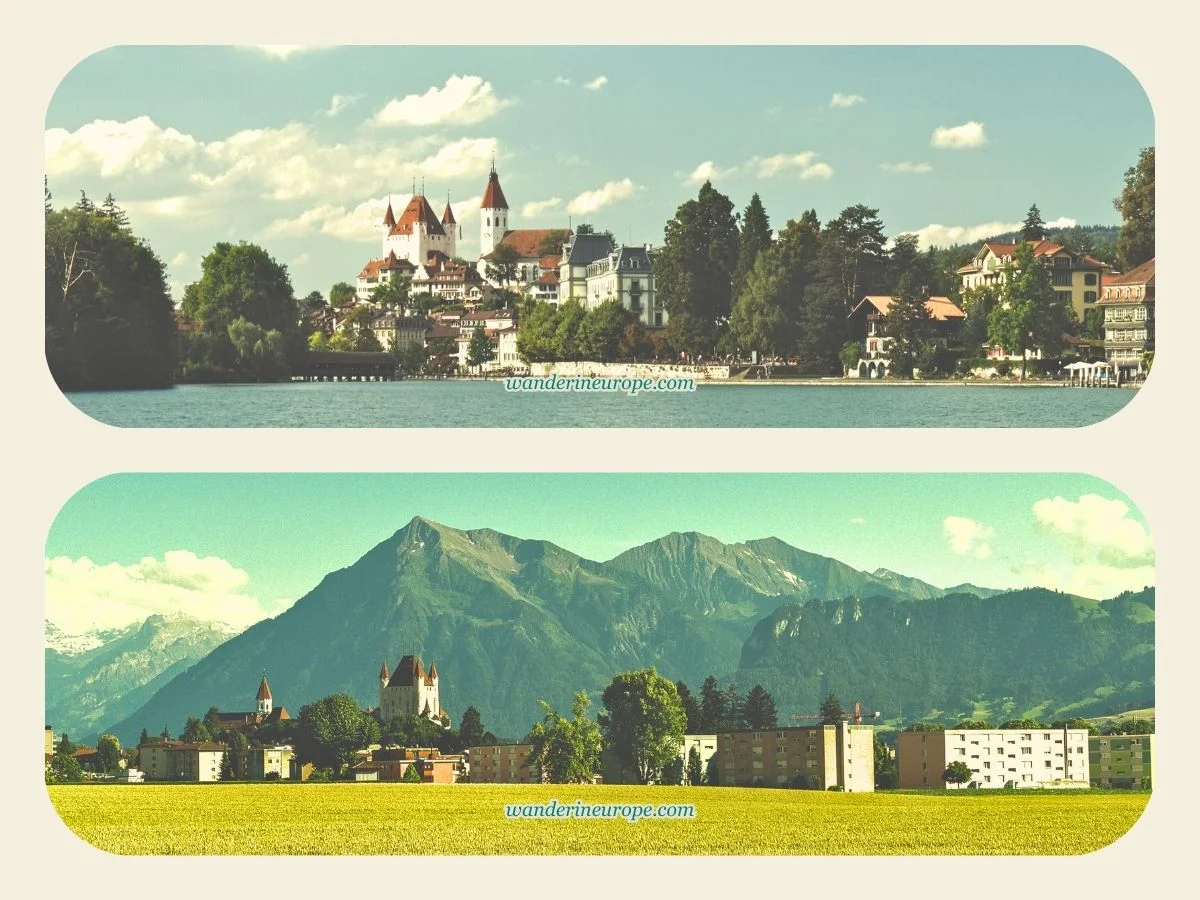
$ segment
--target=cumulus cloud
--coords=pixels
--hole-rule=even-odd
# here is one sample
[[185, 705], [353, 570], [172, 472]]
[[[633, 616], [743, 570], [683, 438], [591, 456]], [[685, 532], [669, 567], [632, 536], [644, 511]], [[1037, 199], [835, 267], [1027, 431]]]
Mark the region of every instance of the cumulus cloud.
[[417, 126], [455, 124], [461, 125], [474, 124], [488, 119], [510, 105], [513, 101], [496, 97], [492, 84], [473, 74], [466, 76], [452, 75], [441, 88], [432, 87], [423, 94], [410, 94], [401, 99], [392, 99], [371, 120], [379, 125], [408, 125]]
[[949, 541], [950, 548], [956, 555], [973, 557], [980, 560], [989, 558], [992, 554], [991, 542], [995, 537], [995, 529], [969, 518], [956, 516], [946, 516], [943, 522], [943, 533]]
[[866, 100], [863, 96], [855, 94], [834, 93], [830, 102], [830, 108], [848, 108], [866, 102]]
[[153, 614], [181, 614], [242, 628], [287, 609], [289, 601], [265, 601], [248, 592], [251, 580], [245, 571], [218, 557], [200, 557], [188, 550], [166, 551], [161, 559], [149, 556], [134, 565], [98, 564], [85, 556], [76, 560], [63, 556], [45, 559], [46, 619], [68, 634], [79, 634], [89, 630], [124, 627], [140, 621]]
[[1044, 587], [1092, 599], [1109, 599], [1125, 591], [1137, 591], [1155, 584], [1155, 571], [1153, 565], [1134, 568], [1111, 566], [1096, 561], [1092, 561], [1062, 566], [1054, 566], [1032, 560], [1012, 569], [1014, 575], [1024, 580], [1028, 585]]
[[[291, 239], [320, 234], [355, 243], [366, 241], [379, 236], [379, 231], [389, 200], [397, 213], [407, 205], [413, 195], [406, 193], [388, 195], [369, 199], [351, 207], [345, 205], [327, 204], [309, 208], [294, 216], [277, 218], [265, 227], [260, 235], [262, 239]], [[460, 201], [451, 201], [451, 207], [457, 222], [461, 224], [477, 217], [482, 196], [477, 195]], [[439, 217], [443, 207], [431, 200]]]
[[865, 525], [867, 521], [864, 517], [853, 517], [848, 521], [853, 525], [858, 526]]
[[1154, 564], [1154, 549], [1150, 536], [1142, 522], [1132, 516], [1130, 507], [1120, 499], [1109, 500], [1094, 494], [1087, 494], [1074, 501], [1061, 497], [1048, 498], [1037, 501], [1032, 508], [1038, 531], [1064, 540], [1072, 548], [1076, 562], [1096, 561], [1102, 564], [1122, 568], [1140, 568]]
[[608, 83], [607, 77], [603, 75], [600, 75], [585, 84], [584, 87], [587, 90], [595, 91], [599, 90]]
[[568, 205], [568, 212], [575, 214], [587, 214], [605, 207], [618, 200], [627, 198], [635, 192], [635, 186], [631, 179], [626, 178], [619, 181], [610, 181], [600, 188], [578, 194]]
[[173, 128], [161, 128], [146, 115], [128, 121], [96, 120], [70, 132], [62, 128], [46, 129], [44, 140], [48, 175], [94, 173], [106, 179], [135, 173], [144, 176], [172, 167], [188, 166], [201, 154], [202, 146], [196, 139]]
[[832, 177], [834, 170], [828, 164], [815, 161], [817, 154], [811, 151], [792, 154], [778, 154], [764, 158], [756, 157], [748, 163], [756, 170], [758, 176], [762, 178], [794, 174], [804, 180], [816, 179], [827, 180]]
[[934, 130], [931, 140], [931, 146], [943, 149], [971, 149], [983, 146], [986, 142], [984, 124], [976, 121], [972, 121], [956, 126], [939, 126]]
[[330, 105], [325, 112], [325, 116], [334, 117], [354, 104], [363, 97], [361, 94], [352, 95], [340, 94], [335, 94], [331, 99]]
[[571, 85], [571, 79], [567, 77], [559, 75], [555, 77], [554, 82], [556, 84], [567, 86]]
[[924, 174], [932, 171], [932, 166], [926, 163], [900, 162], [896, 163], [885, 163], [880, 166], [885, 170], [897, 173], [910, 174]]
[[172, 267], [183, 266], [187, 264], [190, 259], [189, 254], [185, 251], [180, 251], [171, 258], [168, 265]]
[[553, 197], [548, 199], [539, 201], [532, 201], [524, 204], [522, 208], [522, 216], [526, 218], [533, 219], [545, 213], [558, 208], [562, 205], [562, 199], [557, 197]]
[[721, 169], [711, 160], [706, 160], [697, 166], [687, 177], [686, 182], [693, 184], [702, 184], [706, 181], [710, 181], [725, 177], [729, 177], [737, 172], [738, 166]]
[[[1021, 222], [1011, 222], [994, 221], [990, 222], [966, 226], [931, 224], [920, 229], [904, 233], [917, 235], [919, 246], [923, 249], [933, 246], [944, 247], [956, 244], [971, 243], [1020, 230], [1022, 226]], [[1068, 217], [1060, 217], [1045, 224], [1052, 229], [1073, 227], [1077, 224], [1076, 220]]]

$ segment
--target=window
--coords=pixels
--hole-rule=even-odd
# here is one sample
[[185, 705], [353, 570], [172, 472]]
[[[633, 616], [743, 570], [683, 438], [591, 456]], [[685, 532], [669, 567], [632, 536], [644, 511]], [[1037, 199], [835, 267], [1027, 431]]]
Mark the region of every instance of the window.
[[1053, 271], [1053, 284], [1059, 286], [1069, 286], [1072, 282], [1072, 273], [1068, 270], [1063, 271]]
[[1095, 286], [1097, 283], [1097, 278], [1096, 274], [1092, 273], [1087, 273], [1084, 280], [1086, 286]]
[[1095, 291], [1085, 291], [1084, 296], [1085, 302], [1090, 303], [1094, 303], [1097, 299], [1097, 295]]

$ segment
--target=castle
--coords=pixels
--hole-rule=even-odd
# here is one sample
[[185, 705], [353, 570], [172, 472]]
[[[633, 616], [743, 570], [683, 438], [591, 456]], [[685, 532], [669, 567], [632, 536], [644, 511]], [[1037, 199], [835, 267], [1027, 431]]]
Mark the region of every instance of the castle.
[[381, 722], [385, 724], [401, 716], [419, 716], [448, 723], [449, 719], [440, 703], [439, 694], [439, 677], [435, 660], [426, 673], [420, 658], [412, 655], [405, 655], [389, 676], [386, 661], [381, 665], [380, 673], [379, 710]]

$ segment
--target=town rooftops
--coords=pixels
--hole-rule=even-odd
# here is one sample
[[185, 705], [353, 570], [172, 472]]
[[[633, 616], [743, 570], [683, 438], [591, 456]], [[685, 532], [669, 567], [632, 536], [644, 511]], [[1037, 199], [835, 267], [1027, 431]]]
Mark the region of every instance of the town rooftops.
[[1104, 281], [1105, 286], [1110, 285], [1146, 285], [1154, 283], [1155, 273], [1155, 259], [1153, 258], [1122, 274], [1112, 276]]
[[[1019, 244], [1014, 242], [985, 241], [970, 263], [956, 269], [956, 274], [969, 274], [979, 270], [980, 265], [989, 252], [1002, 261], [1011, 261]], [[1035, 257], [1054, 256], [1060, 253], [1066, 253], [1075, 258], [1085, 266], [1104, 269], [1106, 264], [1087, 254], [1074, 253], [1062, 245], [1043, 239], [1025, 242], [1031, 245]]]
[[[948, 298], [943, 296], [934, 296], [925, 299], [925, 305], [932, 318], [937, 321], [943, 321], [965, 319], [967, 315]], [[849, 315], [854, 316], [867, 303], [881, 315], [886, 317], [895, 298], [888, 296], [869, 295], [865, 297], [855, 306]]]
[[615, 245], [612, 239], [606, 234], [576, 234], [572, 236], [566, 246], [566, 261], [571, 266], [585, 266], [613, 252]]
[[541, 244], [550, 236], [561, 235], [564, 241], [570, 233], [566, 228], [551, 228], [549, 229], [521, 229], [508, 231], [490, 254], [486, 255], [483, 259], [490, 259], [500, 247], [511, 247], [519, 259], [542, 259]]
[[416, 268], [414, 264], [405, 258], [400, 258], [395, 255], [394, 251], [390, 251], [387, 257], [380, 259], [373, 259], [368, 262], [359, 274], [358, 278], [366, 278], [377, 277], [383, 271], [412, 271]]

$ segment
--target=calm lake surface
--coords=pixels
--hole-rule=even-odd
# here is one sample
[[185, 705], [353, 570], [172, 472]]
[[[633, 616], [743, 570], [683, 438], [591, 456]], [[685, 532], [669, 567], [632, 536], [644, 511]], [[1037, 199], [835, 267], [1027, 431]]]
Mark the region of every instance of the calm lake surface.
[[267, 385], [187, 385], [161, 391], [74, 393], [67, 396], [84, 413], [102, 422], [121, 427], [507, 427], [538, 428], [567, 427], [807, 427], [1075, 427], [1093, 424], [1117, 412], [1136, 396], [1136, 389], [930, 385], [700, 385], [695, 392], [626, 395], [621, 393], [509, 393], [499, 381], [302, 382]]

